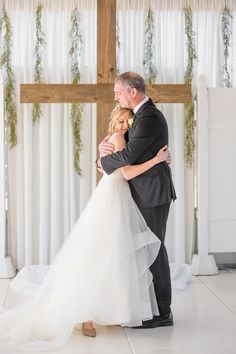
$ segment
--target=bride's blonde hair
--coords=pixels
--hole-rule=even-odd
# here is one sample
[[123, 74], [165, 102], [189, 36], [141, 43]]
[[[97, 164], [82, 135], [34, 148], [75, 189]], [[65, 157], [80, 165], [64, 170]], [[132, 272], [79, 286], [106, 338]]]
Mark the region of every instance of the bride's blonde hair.
[[120, 116], [122, 116], [124, 113], [129, 112], [130, 114], [130, 118], [131, 118], [133, 114], [131, 110], [127, 108], [123, 108], [118, 104], [117, 104], [112, 111], [110, 115], [110, 121], [108, 131], [109, 134], [112, 134], [117, 131], [116, 130], [115, 127], [116, 127], [116, 123]]

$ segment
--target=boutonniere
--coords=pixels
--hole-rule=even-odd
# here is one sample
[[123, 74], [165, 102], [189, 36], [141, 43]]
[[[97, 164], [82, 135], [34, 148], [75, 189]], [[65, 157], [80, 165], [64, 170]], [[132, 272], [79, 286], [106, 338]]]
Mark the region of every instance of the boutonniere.
[[132, 116], [132, 117], [128, 119], [128, 125], [129, 129], [132, 128], [134, 121], [134, 116]]

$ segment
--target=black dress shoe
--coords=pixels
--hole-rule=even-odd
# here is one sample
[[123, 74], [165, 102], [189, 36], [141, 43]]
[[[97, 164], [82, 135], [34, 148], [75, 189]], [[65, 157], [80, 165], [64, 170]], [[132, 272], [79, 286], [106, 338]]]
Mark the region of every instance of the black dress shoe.
[[131, 328], [138, 329], [146, 329], [160, 327], [169, 326], [173, 326], [174, 322], [173, 321], [173, 316], [172, 312], [171, 312], [166, 315], [162, 316], [154, 316], [153, 320], [143, 321], [143, 324], [140, 326], [133, 327]]

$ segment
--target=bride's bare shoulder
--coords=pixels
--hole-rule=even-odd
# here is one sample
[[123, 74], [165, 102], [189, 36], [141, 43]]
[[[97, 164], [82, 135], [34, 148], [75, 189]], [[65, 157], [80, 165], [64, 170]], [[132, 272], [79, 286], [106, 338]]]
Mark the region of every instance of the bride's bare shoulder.
[[113, 133], [109, 139], [109, 142], [114, 143], [116, 141], [125, 141], [123, 134], [120, 133], [120, 132], [117, 132]]
[[126, 143], [123, 134], [122, 134], [118, 132], [114, 133], [113, 133], [109, 140], [109, 142], [113, 144], [114, 146], [114, 152], [117, 151], [119, 151], [125, 148]]

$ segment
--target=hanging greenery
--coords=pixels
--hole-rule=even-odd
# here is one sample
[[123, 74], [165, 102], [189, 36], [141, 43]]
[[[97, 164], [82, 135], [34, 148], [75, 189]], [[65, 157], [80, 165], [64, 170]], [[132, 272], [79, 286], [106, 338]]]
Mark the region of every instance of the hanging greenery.
[[9, 140], [10, 148], [12, 148], [16, 145], [17, 141], [17, 131], [16, 133], [17, 125], [16, 97], [15, 84], [15, 80], [12, 68], [11, 67], [11, 58], [12, 36], [12, 29], [9, 18], [6, 11], [5, 7], [3, 7], [2, 14], [0, 21], [0, 32], [3, 33], [3, 46], [2, 53], [0, 57], [0, 66], [3, 70], [5, 77], [4, 91], [6, 110], [8, 130], [8, 136]]
[[148, 15], [145, 21], [144, 45], [144, 59], [143, 63], [144, 67], [144, 73], [145, 81], [150, 84], [154, 83], [156, 80], [158, 75], [157, 70], [154, 64], [154, 18], [153, 13], [149, 7], [148, 14]]
[[[71, 57], [71, 62], [72, 84], [78, 84], [80, 80], [80, 76], [79, 63], [78, 59], [81, 54], [81, 50], [83, 41], [80, 29], [80, 14], [77, 8], [72, 11], [71, 20], [72, 24], [71, 29], [69, 34], [71, 41], [71, 47], [69, 53]], [[77, 173], [81, 176], [82, 172], [80, 166], [80, 155], [82, 148], [81, 135], [82, 119], [83, 107], [81, 104], [73, 103], [71, 106], [70, 118], [72, 125], [74, 141], [74, 145], [73, 149], [74, 153], [74, 167]]]
[[120, 45], [121, 45], [120, 41], [119, 32], [119, 28], [118, 19], [116, 19], [116, 75], [118, 76], [120, 72], [119, 65], [119, 57]]
[[232, 70], [228, 62], [229, 58], [229, 49], [231, 45], [232, 27], [232, 21], [233, 17], [228, 7], [225, 7], [221, 16], [221, 29], [224, 47], [224, 55], [223, 76], [223, 86], [228, 88], [232, 87], [232, 77], [231, 79]]
[[[184, 104], [184, 125], [185, 131], [184, 150], [184, 154], [185, 162], [187, 167], [192, 167], [193, 161], [193, 155], [195, 147], [194, 139], [195, 117], [194, 119], [195, 111], [194, 102]], [[190, 7], [184, 7], [185, 23], [185, 31], [187, 38], [187, 44], [188, 62], [184, 77], [185, 84], [191, 84], [193, 77], [194, 61], [197, 60], [197, 56], [195, 46], [195, 40], [194, 38], [195, 34], [192, 28], [192, 11]]]
[[[41, 21], [42, 17], [42, 4], [38, 3], [35, 16], [36, 18], [36, 40], [34, 52], [35, 63], [34, 68], [34, 82], [38, 84], [40, 84], [44, 82], [43, 76], [42, 59], [42, 54], [41, 56], [42, 49], [45, 45], [44, 34], [42, 30], [42, 25]], [[33, 106], [32, 112], [32, 116], [33, 124], [40, 121], [40, 119], [42, 115], [41, 105], [38, 103], [34, 103]]]

